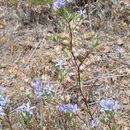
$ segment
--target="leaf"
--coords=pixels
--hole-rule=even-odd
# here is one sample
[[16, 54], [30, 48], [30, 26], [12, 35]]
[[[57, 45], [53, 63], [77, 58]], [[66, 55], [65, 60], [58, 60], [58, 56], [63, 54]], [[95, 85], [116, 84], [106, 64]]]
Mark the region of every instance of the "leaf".
[[116, 127], [114, 126], [113, 125], [112, 130], [116, 130]]
[[61, 34], [60, 32], [58, 36], [63, 39], [66, 38], [66, 33], [65, 32], [61, 32]]
[[87, 39], [89, 39], [93, 37], [94, 36], [94, 32], [89, 32], [86, 36]]
[[76, 124], [75, 123], [71, 121], [70, 126], [71, 128], [76, 129]]
[[88, 93], [88, 97], [92, 96], [92, 91], [89, 90]]
[[67, 72], [65, 72], [64, 75], [65, 76], [69, 73]]
[[74, 17], [73, 14], [69, 14], [68, 19], [70, 23], [72, 21]]
[[26, 96], [30, 99], [32, 99], [33, 95], [32, 93], [31, 93]]
[[30, 116], [32, 115], [26, 112], [22, 111], [21, 114], [24, 120], [29, 122], [30, 121], [32, 116]]
[[54, 34], [53, 33], [51, 37], [52, 41], [57, 42], [58, 40], [58, 36]]
[[76, 12], [74, 15], [74, 19], [77, 20], [80, 18], [79, 14]]
[[106, 111], [105, 112], [106, 114], [108, 119], [111, 120], [114, 118], [114, 112]]
[[97, 47], [95, 46], [99, 45], [99, 43], [97, 39], [94, 39], [92, 42], [93, 47]]
[[64, 51], [67, 55], [70, 59], [71, 58], [71, 54], [69, 50], [66, 48], [65, 47]]
[[64, 41], [63, 39], [63, 43], [67, 45], [69, 45], [70, 41], [69, 39], [65, 39]]
[[47, 101], [43, 100], [43, 104], [44, 106], [48, 106], [49, 104], [48, 105]]
[[70, 14], [69, 12], [68, 17], [68, 19], [70, 23], [73, 19], [77, 19], [77, 15], [78, 17], [77, 13], [73, 14]]
[[80, 80], [80, 86], [84, 85], [83, 84], [83, 80], [81, 78]]
[[107, 125], [107, 122], [103, 119], [101, 119], [100, 122], [101, 122], [106, 125]]
[[67, 120], [71, 121], [73, 117], [73, 113], [69, 111], [66, 113]]
[[58, 80], [63, 81], [64, 78], [62, 74], [60, 72], [58, 75]]
[[59, 8], [58, 11], [58, 15], [60, 16], [64, 16], [66, 11], [66, 8]]

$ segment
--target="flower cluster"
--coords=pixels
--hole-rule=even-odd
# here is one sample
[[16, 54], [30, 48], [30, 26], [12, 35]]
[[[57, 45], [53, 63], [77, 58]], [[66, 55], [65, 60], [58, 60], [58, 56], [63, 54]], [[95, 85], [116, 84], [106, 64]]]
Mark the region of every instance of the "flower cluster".
[[[53, 8], [64, 8], [65, 4], [65, 0], [57, 0], [57, 1], [53, 3]], [[67, 0], [69, 4], [71, 1], [72, 3], [72, 0]]]
[[81, 109], [77, 107], [77, 104], [73, 105], [71, 103], [68, 107], [64, 104], [60, 106], [60, 111], [65, 112], [65, 113], [69, 111], [73, 112], [75, 115], [77, 112], [77, 111], [81, 110]]
[[[53, 3], [53, 8], [58, 8], [56, 9], [63, 8], [65, 7], [65, 0], [57, 0], [57, 1]], [[79, 16], [84, 17], [85, 17], [85, 15], [83, 11], [81, 10], [78, 11]], [[72, 2], [72, 0], [67, 0], [68, 3]]]
[[115, 101], [115, 103], [113, 99], [110, 100], [102, 100], [100, 103], [101, 108], [102, 107], [100, 111], [101, 112], [107, 111], [111, 112], [115, 112], [118, 110], [116, 109], [121, 109], [121, 107], [122, 106], [118, 105], [118, 101]]
[[61, 0], [57, 0], [57, 1], [53, 3], [53, 8], [64, 8], [65, 2], [64, 0], [60, 1]]
[[35, 85], [32, 86], [36, 89], [34, 92], [37, 96], [39, 98], [41, 96], [49, 95], [50, 93], [54, 93], [55, 91], [54, 89], [53, 91], [53, 86], [52, 85], [48, 85], [48, 84], [44, 87], [41, 86], [41, 80], [37, 80]]
[[24, 104], [20, 107], [19, 111], [22, 112], [27, 112], [32, 115], [33, 114], [32, 109], [37, 108], [34, 106], [30, 107], [29, 101], [26, 105]]
[[7, 109], [7, 104], [11, 101], [6, 97], [3, 96], [5, 95], [0, 95], [0, 115], [6, 115], [4, 113], [4, 109]]
[[54, 93], [56, 91], [54, 90], [52, 85], [49, 85], [47, 84], [44, 89], [45, 90], [47, 95], [51, 93], [51, 92]]
[[4, 110], [7, 109], [7, 104], [11, 101], [6, 97], [5, 96], [3, 93], [3, 92], [6, 92], [7, 90], [2, 88], [1, 87], [0, 92], [1, 93], [3, 94], [0, 94], [0, 111], [0, 115], [3, 115], [1, 116], [5, 115]]

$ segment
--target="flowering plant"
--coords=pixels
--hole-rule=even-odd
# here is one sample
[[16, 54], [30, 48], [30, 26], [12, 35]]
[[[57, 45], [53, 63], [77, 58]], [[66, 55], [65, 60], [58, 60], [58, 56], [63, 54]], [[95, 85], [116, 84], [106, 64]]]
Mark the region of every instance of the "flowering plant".
[[69, 122], [71, 127], [74, 128], [76, 127], [75, 124], [72, 119], [73, 119], [74, 115], [74, 114], [78, 114], [76, 113], [81, 110], [81, 109], [77, 107], [77, 104], [73, 105], [71, 104], [68, 106], [67, 106], [64, 104], [60, 106], [60, 111], [65, 113], [66, 117], [66, 118]]
[[25, 124], [28, 126], [31, 126], [31, 123], [30, 122], [33, 114], [32, 110], [37, 107], [33, 106], [31, 108], [29, 101], [26, 105], [25, 103], [17, 110], [20, 112]]
[[[55, 90], [53, 89], [53, 85], [45, 84], [47, 85], [42, 86], [42, 81], [41, 80], [37, 80], [36, 82], [37, 83], [33, 85], [34, 91], [34, 93], [37, 97], [38, 98], [42, 97], [43, 101], [44, 106], [45, 105], [49, 105], [50, 101], [55, 101]], [[51, 99], [48, 101], [46, 100]]]
[[65, 104], [64, 104], [60, 106], [60, 111], [65, 112], [65, 113], [69, 111], [75, 114], [79, 111], [82, 110], [76, 106], [78, 105], [76, 104], [74, 105], [70, 104], [67, 108]]
[[101, 112], [107, 111], [112, 112], [117, 112], [117, 109], [121, 109], [121, 107], [122, 106], [118, 105], [118, 101], [114, 101], [113, 99], [109, 100], [102, 100], [100, 103], [101, 108], [102, 107], [100, 111]]
[[10, 100], [6, 97], [5, 92], [7, 92], [7, 89], [5, 88], [0, 88], [0, 115], [3, 115], [1, 116], [5, 115], [4, 111], [7, 110], [8, 106], [9, 106]]
[[39, 99], [40, 96], [45, 96], [50, 95], [56, 92], [54, 91], [56, 90], [54, 90], [52, 85], [48, 85], [48, 84], [44, 86], [46, 87], [42, 87], [41, 84], [41, 80], [37, 80], [35, 85], [32, 86], [35, 88], [34, 94], [35, 93]]
[[[62, 62], [58, 62], [56, 65], [56, 69], [58, 72], [58, 78], [65, 87], [65, 88], [68, 86], [77, 87], [78, 89], [77, 95], [81, 94], [80, 95], [84, 101], [85, 107], [81, 107], [81, 105], [79, 109], [77, 106], [78, 102], [78, 96], [77, 96], [77, 101], [75, 105], [69, 104], [71, 105], [67, 106], [64, 104], [60, 106], [60, 111], [64, 112], [68, 121], [72, 123], [73, 117], [75, 117], [75, 116], [80, 109], [80, 108], [88, 113], [90, 117], [91, 127], [92, 129], [98, 127], [98, 121], [94, 119], [94, 115], [98, 109], [98, 107], [95, 108], [95, 110], [93, 110], [89, 107], [88, 102], [88, 98], [92, 97], [93, 96], [92, 89], [95, 84], [100, 78], [98, 75], [96, 75], [95, 80], [92, 85], [89, 86], [91, 87], [82, 88], [83, 84], [83, 80], [81, 76], [81, 67], [89, 55], [94, 49], [95, 47], [99, 45], [99, 43], [97, 39], [95, 38], [93, 39], [91, 48], [88, 48], [87, 53], [84, 57], [83, 60], [80, 61], [80, 64], [76, 57], [73, 50], [73, 32], [75, 32], [75, 26], [73, 27], [71, 23], [77, 20], [79, 23], [82, 18], [85, 18], [85, 15], [83, 10], [80, 10], [75, 13], [69, 13], [66, 7], [66, 3], [67, 1], [61, 0], [56, 0], [58, 1], [54, 2], [53, 7], [57, 9], [57, 14], [62, 18], [62, 22], [65, 27], [67, 27], [69, 33], [69, 37], [66, 46], [64, 47], [64, 51], [67, 55], [69, 58], [69, 62], [71, 66], [73, 66], [77, 73], [77, 82], [76, 86], [75, 86], [69, 81], [66, 82], [63, 73], [62, 75], [63, 66], [62, 68], [63, 64]], [[101, 106], [100, 112], [105, 112], [109, 120], [106, 124], [106, 122], [105, 120], [101, 120], [101, 122], [105, 122], [104, 124], [108, 125], [110, 129], [111, 127], [111, 121], [114, 117], [116, 111], [121, 108], [117, 101], [111, 100], [102, 100], [100, 103], [100, 108]], [[53, 41], [58, 42], [59, 38], [60, 40], [60, 35], [58, 38], [58, 35], [52, 35], [52, 37]], [[68, 1], [68, 2], [72, 2], [70, 1]], [[78, 26], [78, 24], [75, 25]], [[100, 90], [100, 88], [97, 89]], [[119, 53], [121, 53], [120, 51]]]
[[[101, 122], [104, 124], [109, 126], [109, 128], [111, 128], [111, 123], [114, 118], [115, 112], [117, 112], [117, 109], [121, 109], [122, 108], [121, 105], [118, 105], [118, 101], [114, 101], [113, 99], [108, 99], [110, 100], [103, 100], [100, 102], [100, 106], [101, 106], [100, 112], [105, 112], [106, 115], [108, 120], [106, 121], [103, 119], [101, 119]], [[115, 127], [114, 125], [112, 128], [114, 129]]]

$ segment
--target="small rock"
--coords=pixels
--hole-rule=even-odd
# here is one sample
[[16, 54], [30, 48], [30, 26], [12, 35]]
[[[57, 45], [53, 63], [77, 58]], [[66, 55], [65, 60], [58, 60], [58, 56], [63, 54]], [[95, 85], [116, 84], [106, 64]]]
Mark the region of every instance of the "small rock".
[[21, 91], [25, 91], [25, 88], [24, 87], [20, 87], [20, 89]]
[[127, 90], [126, 93], [129, 97], [130, 94], [130, 90]]
[[119, 45], [123, 45], [124, 43], [122, 39], [118, 39], [120, 40], [117, 40], [117, 44]]
[[125, 105], [129, 104], [128, 103], [128, 100], [124, 100], [123, 103]]

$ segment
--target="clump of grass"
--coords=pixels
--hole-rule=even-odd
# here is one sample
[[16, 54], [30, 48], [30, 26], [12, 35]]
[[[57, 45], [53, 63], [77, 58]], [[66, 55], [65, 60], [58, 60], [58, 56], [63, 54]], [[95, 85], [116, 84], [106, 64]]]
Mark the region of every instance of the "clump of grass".
[[[42, 4], [42, 5], [51, 4], [55, 1], [53, 0], [24, 0], [22, 1], [27, 1], [28, 3], [37, 5]], [[20, 0], [5, 0], [5, 2], [11, 5], [16, 6], [19, 1]]]

